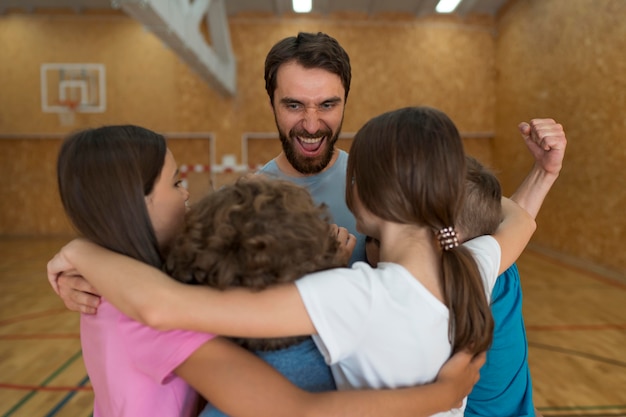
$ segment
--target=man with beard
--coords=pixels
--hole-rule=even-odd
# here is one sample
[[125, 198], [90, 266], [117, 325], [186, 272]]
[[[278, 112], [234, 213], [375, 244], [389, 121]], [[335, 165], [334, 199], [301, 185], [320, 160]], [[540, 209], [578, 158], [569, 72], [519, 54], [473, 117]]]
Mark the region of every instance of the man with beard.
[[[337, 226], [345, 228], [358, 239], [349, 263], [366, 260], [365, 251], [365, 237], [356, 231], [356, 221], [345, 202], [346, 177], [348, 154], [334, 147], [339, 137], [351, 80], [351, 68], [348, 55], [335, 39], [321, 32], [316, 34], [300, 32], [297, 36], [284, 38], [273, 46], [266, 57], [265, 66], [266, 90], [269, 96], [283, 150], [279, 155], [265, 165], [260, 171], [264, 175], [288, 180], [307, 188], [317, 204], [325, 203]], [[88, 314], [95, 314], [101, 298], [93, 293], [97, 291], [80, 277], [62, 276], [58, 281], [61, 297], [68, 309]]]
[[268, 53], [265, 63], [265, 74], [266, 88], [273, 111], [283, 151], [260, 170], [263, 174], [289, 180], [307, 188], [317, 203], [323, 203], [327, 205], [335, 223], [357, 236], [357, 244], [349, 263], [365, 260], [365, 237], [356, 231], [356, 222], [345, 202], [346, 173], [348, 154], [335, 147], [341, 129], [351, 78], [351, 69], [348, 55], [335, 39], [323, 33], [300, 33], [296, 36], [285, 38], [274, 45]]

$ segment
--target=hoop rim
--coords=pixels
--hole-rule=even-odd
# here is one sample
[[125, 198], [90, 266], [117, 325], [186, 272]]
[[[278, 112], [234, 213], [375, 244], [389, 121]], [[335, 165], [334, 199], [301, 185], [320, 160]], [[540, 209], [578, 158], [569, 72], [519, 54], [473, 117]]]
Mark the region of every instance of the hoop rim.
[[67, 99], [65, 100], [58, 100], [58, 105], [64, 107], [66, 112], [76, 112], [78, 108], [80, 105], [80, 101], [78, 100], [71, 100]]

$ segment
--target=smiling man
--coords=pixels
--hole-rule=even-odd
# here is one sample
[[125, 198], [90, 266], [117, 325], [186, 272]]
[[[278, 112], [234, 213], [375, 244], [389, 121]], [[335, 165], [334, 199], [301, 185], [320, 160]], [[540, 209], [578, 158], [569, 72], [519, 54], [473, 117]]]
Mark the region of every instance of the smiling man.
[[286, 179], [308, 188], [315, 201], [327, 205], [335, 223], [346, 228], [357, 237], [357, 244], [350, 262], [365, 260], [364, 237], [356, 231], [355, 219], [346, 206], [345, 197], [346, 173], [348, 154], [335, 146], [341, 130], [351, 79], [351, 69], [348, 55], [335, 39], [325, 34], [300, 33], [296, 36], [285, 38], [273, 46], [266, 57], [265, 66], [266, 90], [270, 100], [283, 150], [280, 154], [263, 167], [260, 172], [266, 175]]

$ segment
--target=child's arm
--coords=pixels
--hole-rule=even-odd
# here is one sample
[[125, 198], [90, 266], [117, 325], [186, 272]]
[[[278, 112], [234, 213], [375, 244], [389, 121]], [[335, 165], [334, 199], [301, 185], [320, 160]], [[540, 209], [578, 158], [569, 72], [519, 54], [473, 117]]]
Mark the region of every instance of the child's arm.
[[[100, 301], [100, 296], [95, 288], [80, 275], [72, 275], [67, 272], [55, 277], [50, 277], [50, 283], [54, 291], [61, 299], [69, 310], [79, 312], [86, 314], [96, 314]], [[336, 237], [339, 244], [339, 249], [337, 255], [339, 262], [344, 265], [347, 265], [356, 245], [356, 238], [344, 228], [336, 225], [332, 225], [332, 232]]]
[[534, 119], [529, 123], [522, 123], [518, 126], [527, 146], [535, 161], [532, 170], [511, 197], [535, 219], [548, 192], [558, 177], [562, 166], [567, 140], [562, 126], [551, 119]]
[[455, 355], [443, 366], [435, 382], [414, 388], [391, 390], [374, 390], [310, 393], [296, 387], [266, 363], [245, 350], [222, 338], [215, 338], [204, 344], [182, 364], [176, 370], [176, 374], [183, 378], [214, 405], [228, 415], [235, 417], [284, 416], [324, 416], [359, 417], [392, 415], [398, 417], [406, 416], [417, 417], [430, 415], [457, 407], [478, 379], [480, 366], [484, 363], [485, 353], [476, 358], [467, 353], [462, 352]]
[[[562, 125], [558, 124], [552, 119], [534, 119], [529, 123], [522, 123], [518, 126], [528, 148], [535, 160], [533, 168], [511, 198], [519, 207], [503, 198], [503, 214], [505, 218], [494, 236], [498, 241], [502, 250], [500, 273], [502, 273], [517, 260], [528, 243], [537, 225], [524, 220], [520, 213], [516, 213], [520, 206], [531, 219], [535, 219], [548, 192], [558, 177], [561, 169], [567, 142]], [[512, 228], [508, 233], [506, 228]]]
[[514, 202], [506, 198], [502, 198], [502, 208], [503, 220], [496, 231], [493, 236], [498, 242], [501, 249], [501, 257], [498, 275], [502, 274], [507, 269], [516, 261], [526, 247], [536, 228], [536, 224], [533, 217], [529, 213]]
[[205, 331], [227, 336], [258, 337], [279, 337], [314, 334], [315, 330], [305, 308], [295, 284], [277, 285], [257, 293], [242, 288], [220, 291], [201, 286], [192, 286], [179, 283], [158, 269], [126, 256], [105, 249], [84, 239], [75, 239], [66, 245], [48, 264], [48, 278], [53, 283], [62, 271], [75, 270], [83, 276], [109, 301], [126, 315], [148, 326], [162, 330], [181, 329]]

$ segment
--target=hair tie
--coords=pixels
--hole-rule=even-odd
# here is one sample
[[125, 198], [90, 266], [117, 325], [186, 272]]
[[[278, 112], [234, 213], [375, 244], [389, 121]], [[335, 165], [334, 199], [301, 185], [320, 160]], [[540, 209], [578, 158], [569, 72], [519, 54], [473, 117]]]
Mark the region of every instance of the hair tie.
[[455, 231], [454, 227], [444, 227], [438, 231], [437, 236], [440, 245], [442, 249], [447, 251], [459, 246], [459, 244], [456, 231]]

